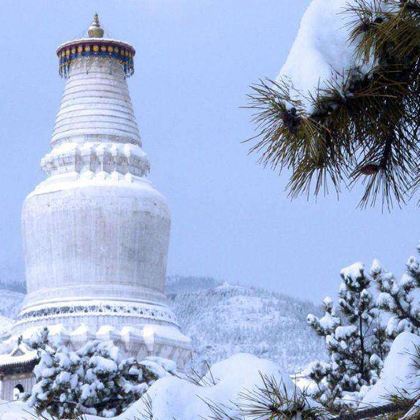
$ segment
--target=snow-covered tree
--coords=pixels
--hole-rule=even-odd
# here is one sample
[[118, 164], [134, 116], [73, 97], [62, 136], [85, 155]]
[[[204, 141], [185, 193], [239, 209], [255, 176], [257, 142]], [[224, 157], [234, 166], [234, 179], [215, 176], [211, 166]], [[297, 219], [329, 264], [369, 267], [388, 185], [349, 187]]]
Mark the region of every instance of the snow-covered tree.
[[144, 394], [151, 384], [161, 376], [168, 374], [168, 370], [173, 370], [173, 366], [158, 358], [150, 359], [140, 363], [134, 358], [123, 359], [120, 350], [110, 341], [93, 340], [77, 351], [70, 350], [68, 346], [49, 338], [48, 329], [44, 329], [27, 343], [33, 348], [38, 350], [39, 362], [34, 370], [36, 381], [31, 394], [26, 397], [30, 406], [34, 407], [38, 413], [46, 413], [59, 418], [81, 414], [91, 414], [106, 417], [116, 416], [121, 413]]
[[[325, 315], [320, 318], [312, 314], [308, 315], [308, 322], [318, 335], [325, 337], [326, 344], [330, 359], [326, 362], [314, 362], [307, 368], [306, 372], [318, 387], [313, 395], [326, 405], [341, 405], [348, 394], [360, 391], [363, 386], [368, 386], [375, 383], [382, 367], [382, 362], [388, 350], [388, 345], [383, 329], [380, 324], [378, 311], [370, 289], [370, 280], [360, 262], [345, 268], [341, 272], [342, 282], [340, 286], [338, 304], [336, 308], [331, 298], [324, 298], [324, 305]], [[348, 401], [358, 397], [355, 393]]]
[[[371, 276], [375, 281], [380, 292], [377, 298], [377, 302], [378, 308], [385, 312], [388, 312], [391, 316], [388, 321], [386, 331], [389, 337], [394, 338], [401, 332], [406, 331], [420, 335], [420, 303], [419, 299], [420, 283], [420, 262], [413, 256], [408, 259], [406, 266], [406, 271], [398, 281], [392, 273], [387, 271], [383, 268], [378, 260], [374, 260], [371, 269]], [[417, 250], [420, 254], [420, 243]]]

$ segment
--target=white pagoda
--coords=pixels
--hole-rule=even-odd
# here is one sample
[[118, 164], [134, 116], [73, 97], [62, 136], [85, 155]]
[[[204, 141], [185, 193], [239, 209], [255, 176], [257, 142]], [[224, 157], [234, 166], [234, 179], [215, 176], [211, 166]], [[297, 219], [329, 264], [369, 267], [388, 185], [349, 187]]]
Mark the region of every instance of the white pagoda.
[[98, 339], [112, 340], [129, 356], [141, 358], [151, 354], [175, 360], [181, 369], [190, 356], [190, 340], [181, 333], [173, 313], [168, 307], [164, 293], [166, 265], [170, 230], [170, 213], [165, 199], [146, 177], [149, 171], [149, 161], [143, 150], [126, 80], [134, 71], [134, 47], [124, 42], [105, 38], [96, 14], [87, 37], [65, 43], [58, 48], [59, 72], [66, 82], [51, 141], [52, 150], [42, 159], [41, 165], [47, 176], [25, 200], [22, 215], [23, 236], [26, 271], [27, 296], [9, 336], [3, 338], [0, 349], [0, 399], [11, 400], [15, 391], [29, 391], [33, 382], [32, 370], [36, 362], [36, 354], [25, 346], [23, 338], [31, 336], [37, 329], [48, 327], [51, 335], [57, 335], [72, 348], [77, 349], [89, 340]]

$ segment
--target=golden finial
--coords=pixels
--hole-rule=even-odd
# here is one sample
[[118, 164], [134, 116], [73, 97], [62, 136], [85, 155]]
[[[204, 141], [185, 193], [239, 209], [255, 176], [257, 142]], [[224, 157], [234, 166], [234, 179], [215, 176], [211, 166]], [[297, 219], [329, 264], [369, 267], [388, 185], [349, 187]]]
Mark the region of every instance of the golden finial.
[[88, 30], [88, 36], [92, 38], [102, 38], [104, 34], [104, 30], [101, 28], [98, 15], [99, 14], [95, 13], [93, 20]]

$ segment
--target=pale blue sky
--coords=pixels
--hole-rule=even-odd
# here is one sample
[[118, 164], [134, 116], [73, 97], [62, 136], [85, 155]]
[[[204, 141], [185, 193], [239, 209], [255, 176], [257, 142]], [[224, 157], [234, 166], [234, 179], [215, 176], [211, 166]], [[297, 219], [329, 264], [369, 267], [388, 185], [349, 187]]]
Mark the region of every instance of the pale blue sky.
[[58, 44], [83, 34], [96, 10], [110, 36], [130, 42], [137, 48], [136, 74], [128, 81], [144, 144], [152, 165], [151, 180], [169, 199], [173, 222], [168, 273], [212, 276], [230, 281], [265, 287], [317, 301], [327, 294], [336, 294], [340, 268], [360, 259], [369, 265], [373, 257], [379, 257], [387, 267], [400, 273], [408, 256], [413, 254], [419, 236], [419, 209], [414, 203], [385, 215], [379, 209], [357, 210], [358, 194], [346, 193], [338, 202], [333, 195], [308, 202], [304, 198], [291, 202], [284, 191], [286, 176], [280, 177], [256, 164], [257, 156], [247, 156], [248, 146], [240, 142], [254, 134], [249, 111], [239, 108], [247, 103], [248, 86], [264, 77], [275, 77], [287, 55], [308, 0], [76, 0], [0, 0], [0, 47], [2, 62], [0, 69], [0, 141], [2, 154], [0, 169], [0, 236], [0, 275], [18, 275], [22, 265], [20, 233], [20, 210], [23, 199], [43, 177], [38, 163], [49, 147], [49, 141], [64, 82], [58, 77], [55, 49]]

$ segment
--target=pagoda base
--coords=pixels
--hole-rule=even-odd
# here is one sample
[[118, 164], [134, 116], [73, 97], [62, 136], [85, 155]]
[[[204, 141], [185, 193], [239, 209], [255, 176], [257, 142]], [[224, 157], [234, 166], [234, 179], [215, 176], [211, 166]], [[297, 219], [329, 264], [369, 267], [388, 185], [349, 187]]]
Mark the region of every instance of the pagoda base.
[[157, 356], [175, 361], [179, 370], [183, 371], [191, 358], [191, 348], [190, 339], [181, 333], [174, 319], [171, 311], [163, 304], [161, 308], [145, 303], [138, 303], [124, 304], [120, 302], [107, 302], [89, 301], [89, 304], [80, 302], [70, 307], [61, 305], [32, 308], [29, 312], [22, 311], [8, 336], [4, 337], [0, 344], [0, 399], [8, 401], [19, 398], [19, 389], [29, 393], [34, 383], [33, 369], [37, 362], [37, 353], [25, 345], [25, 341], [44, 328], [48, 328], [50, 338], [55, 342], [59, 342], [71, 350], [76, 351], [92, 340], [111, 341], [120, 349], [124, 358], [135, 357], [139, 362], [149, 356]]

